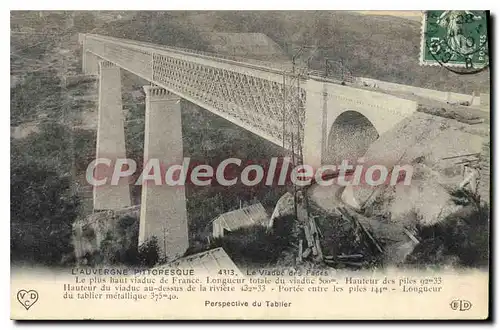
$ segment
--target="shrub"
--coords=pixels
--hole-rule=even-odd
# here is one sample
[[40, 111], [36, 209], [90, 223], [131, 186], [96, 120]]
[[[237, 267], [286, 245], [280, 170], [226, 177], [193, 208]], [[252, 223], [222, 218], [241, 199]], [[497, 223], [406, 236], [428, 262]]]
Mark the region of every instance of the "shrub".
[[56, 173], [36, 163], [31, 162], [26, 164], [13, 163], [11, 175], [11, 253], [12, 261], [27, 261], [49, 265], [61, 264], [63, 257], [74, 252], [71, 242], [72, 224], [76, 217], [79, 201], [76, 196], [72, 195], [69, 188], [70, 183], [67, 177], [61, 177]]
[[139, 259], [140, 265], [148, 267], [152, 267], [158, 262], [159, 258], [159, 249], [157, 237], [153, 236], [147, 241], [139, 247]]
[[137, 265], [141, 264], [141, 260], [139, 256], [138, 245], [138, 240], [139, 222], [138, 218], [130, 215], [124, 215], [117, 220], [117, 225], [106, 233], [105, 237], [101, 242], [94, 258], [96, 263], [111, 265], [121, 264], [122, 265]]
[[96, 237], [96, 236], [95, 232], [93, 228], [89, 226], [84, 226], [83, 230], [82, 231], [82, 236], [89, 241], [93, 241]]
[[271, 233], [264, 227], [260, 225], [256, 225], [248, 227], [244, 227], [228, 233], [223, 237], [214, 239], [209, 248], [214, 248], [221, 247], [225, 250], [235, 263], [240, 264], [258, 264], [265, 265], [277, 262], [281, 254], [287, 245], [287, 240]]
[[[489, 206], [485, 204], [479, 206], [478, 204], [469, 202], [464, 208], [447, 217], [444, 221], [428, 227], [419, 228], [420, 243], [408, 258], [408, 263], [416, 265], [428, 265], [451, 264], [468, 267], [482, 267], [488, 265], [489, 257], [489, 217], [490, 213]], [[463, 205], [465, 197], [462, 194], [458, 202]]]

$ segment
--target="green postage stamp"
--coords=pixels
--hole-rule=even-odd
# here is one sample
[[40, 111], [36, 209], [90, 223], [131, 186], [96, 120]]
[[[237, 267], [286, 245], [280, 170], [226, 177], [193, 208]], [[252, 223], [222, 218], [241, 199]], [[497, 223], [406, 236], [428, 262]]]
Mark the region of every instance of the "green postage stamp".
[[487, 11], [473, 11], [451, 10], [447, 11], [433, 10], [424, 12], [423, 19], [421, 42], [420, 65], [436, 65], [460, 67], [471, 69], [485, 68], [489, 63], [488, 48], [487, 21]]

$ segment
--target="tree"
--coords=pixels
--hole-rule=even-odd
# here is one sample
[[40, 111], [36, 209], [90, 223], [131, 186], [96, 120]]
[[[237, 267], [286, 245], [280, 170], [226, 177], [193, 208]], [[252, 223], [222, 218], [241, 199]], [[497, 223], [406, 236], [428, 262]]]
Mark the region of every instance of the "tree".
[[46, 265], [53, 265], [60, 264], [63, 257], [71, 253], [73, 249], [71, 242], [72, 224], [77, 215], [78, 198], [69, 192], [70, 182], [69, 177], [61, 177], [54, 171], [33, 162], [21, 164], [16, 163], [12, 164], [11, 181], [11, 255], [12, 261], [29, 261], [33, 263], [40, 263]]

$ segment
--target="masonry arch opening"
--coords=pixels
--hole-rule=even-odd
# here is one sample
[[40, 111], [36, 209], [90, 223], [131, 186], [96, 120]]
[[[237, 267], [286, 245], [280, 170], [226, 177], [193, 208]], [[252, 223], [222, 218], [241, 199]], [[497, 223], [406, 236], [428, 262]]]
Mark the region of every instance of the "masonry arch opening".
[[371, 144], [378, 139], [379, 135], [376, 129], [369, 119], [359, 112], [355, 111], [345, 111], [336, 118], [329, 131], [327, 143], [327, 148], [323, 163], [328, 164], [339, 164], [343, 160], [348, 160], [354, 162], [365, 154]]

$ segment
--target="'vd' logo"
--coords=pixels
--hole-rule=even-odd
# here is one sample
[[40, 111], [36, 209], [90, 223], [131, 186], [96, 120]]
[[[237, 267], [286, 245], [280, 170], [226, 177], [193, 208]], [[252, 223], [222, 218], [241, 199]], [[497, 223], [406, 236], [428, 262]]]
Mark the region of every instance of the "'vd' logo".
[[38, 292], [34, 290], [28, 290], [30, 291], [24, 290], [19, 290], [17, 294], [17, 298], [18, 300], [26, 309], [27, 310], [37, 302], [38, 298]]

